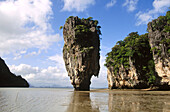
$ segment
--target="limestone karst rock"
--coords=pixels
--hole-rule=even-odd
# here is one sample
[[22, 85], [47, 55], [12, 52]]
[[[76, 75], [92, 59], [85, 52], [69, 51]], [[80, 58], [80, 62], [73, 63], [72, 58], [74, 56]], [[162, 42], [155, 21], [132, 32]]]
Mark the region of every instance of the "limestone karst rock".
[[106, 63], [105, 65], [108, 69], [107, 73], [108, 72], [107, 76], [108, 80], [108, 86], [110, 89], [117, 88], [136, 88], [140, 89], [149, 87], [149, 85], [155, 83], [158, 76], [156, 74], [154, 68], [154, 63], [152, 54], [150, 51], [150, 47], [148, 38], [148, 34], [142, 35], [138, 35], [137, 32], [132, 32], [122, 41], [118, 41], [116, 45], [112, 48], [112, 51], [107, 54]]
[[106, 63], [105, 65], [108, 69], [108, 86], [110, 89], [117, 88], [141, 88], [139, 89], [145, 88], [149, 88], [149, 87], [155, 90], [170, 90], [170, 11], [168, 11], [166, 15], [167, 16], [161, 16], [149, 23], [148, 24], [148, 33], [147, 33], [143, 35], [139, 35], [135, 32], [130, 33], [123, 41], [118, 41], [116, 45], [112, 48], [112, 51], [107, 54]]
[[76, 16], [77, 17], [70, 16], [66, 21], [64, 26], [63, 27], [64, 44], [63, 51], [63, 56], [65, 63], [66, 69], [68, 73], [69, 78], [70, 76], [71, 84], [74, 86], [75, 90], [89, 90], [91, 82], [91, 78], [94, 74], [94, 76], [98, 76], [99, 71], [100, 67], [99, 62], [100, 56], [99, 52], [100, 48], [100, 40], [99, 35], [101, 34], [100, 30], [100, 26], [96, 25], [98, 24], [98, 21], [96, 20], [92, 20], [92, 18], [82, 19], [81, 19]]
[[170, 87], [170, 11], [168, 11], [166, 15], [167, 16], [161, 16], [158, 18], [149, 23], [148, 22], [149, 42], [152, 49], [154, 62], [155, 64], [155, 69], [158, 75], [162, 78], [161, 83], [161, 85], [169, 85], [169, 89]]
[[0, 60], [0, 87], [29, 87], [29, 85], [27, 81], [20, 76], [16, 76], [15, 74], [11, 73], [8, 67], [5, 63], [5, 62], [1, 57]]

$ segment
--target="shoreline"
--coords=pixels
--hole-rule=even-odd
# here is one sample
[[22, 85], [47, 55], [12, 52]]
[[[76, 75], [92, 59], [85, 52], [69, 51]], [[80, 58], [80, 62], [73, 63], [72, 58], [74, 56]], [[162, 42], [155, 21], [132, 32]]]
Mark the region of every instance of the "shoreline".
[[[170, 90], [162, 90], [149, 88], [143, 89], [109, 89], [105, 88], [107, 89], [92, 89], [88, 92], [105, 92], [118, 91], [170, 91]], [[83, 91], [82, 90], [82, 92], [83, 92]], [[85, 91], [84, 90], [84, 92], [85, 92]]]
[[70, 89], [74, 91], [72, 92], [104, 92], [119, 91], [170, 91], [170, 90], [166, 89], [153, 88], [139, 89], [115, 89], [101, 88], [93, 88], [88, 91], [77, 91], [73, 89], [75, 88], [69, 88], [65, 87], [67, 88], [61, 87], [62, 88], [58, 87], [49, 88], [47, 87], [0, 87], [0, 89]]

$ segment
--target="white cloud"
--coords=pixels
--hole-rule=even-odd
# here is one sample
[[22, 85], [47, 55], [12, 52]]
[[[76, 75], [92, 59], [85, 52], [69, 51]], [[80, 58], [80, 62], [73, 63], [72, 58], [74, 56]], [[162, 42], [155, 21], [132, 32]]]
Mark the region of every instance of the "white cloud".
[[65, 69], [62, 69], [56, 66], [52, 67], [52, 66], [47, 67], [49, 68], [45, 68], [33, 67], [30, 65], [25, 64], [21, 64], [17, 66], [15, 65], [13, 65], [9, 66], [9, 67], [11, 71], [12, 72], [18, 75], [20, 75], [24, 78], [29, 82], [31, 86], [40, 87], [46, 87], [63, 86], [61, 87], [71, 86], [71, 84], [69, 80], [69, 76], [68, 78], [67, 73]]
[[153, 9], [150, 10], [146, 12], [141, 12], [141, 11], [136, 14], [137, 20], [136, 26], [137, 24], [137, 26], [142, 24], [146, 24], [153, 19], [157, 18], [158, 17], [160, 13], [165, 13], [167, 10], [169, 6], [170, 8], [170, 0], [154, 0], [153, 4], [151, 5], [153, 5]]
[[22, 50], [22, 51], [14, 53], [14, 58], [12, 59], [16, 60], [22, 58], [22, 54], [23, 56], [27, 51], [26, 50]]
[[[107, 68], [104, 66], [105, 62], [105, 58], [107, 58], [103, 55], [101, 55], [100, 60], [100, 69], [99, 76], [98, 78], [93, 76], [91, 80], [91, 87], [96, 88], [101, 88], [105, 87], [106, 88], [108, 84], [107, 81]], [[57, 54], [53, 56], [50, 56], [48, 59], [55, 62], [57, 67], [61, 69], [64, 68], [65, 68], [64, 59], [63, 61], [63, 56], [60, 54], [61, 55]], [[103, 45], [102, 48], [103, 50]], [[103, 54], [105, 53], [100, 53]]]
[[[70, 82], [69, 77], [66, 71], [62, 55], [55, 54], [57, 55], [51, 56], [49, 57], [47, 61], [52, 61], [55, 62], [55, 66], [48, 66], [47, 68], [33, 67], [30, 65], [26, 64], [22, 64], [18, 65], [19, 66], [13, 65], [9, 66], [10, 70], [17, 75], [21, 75], [24, 78], [29, 82], [31, 86], [40, 87], [56, 87], [58, 86], [63, 87], [72, 86]], [[49, 63], [53, 64], [51, 62]]]
[[136, 8], [136, 6], [138, 2], [138, 0], [126, 0], [124, 4], [123, 3], [124, 8], [126, 6], [128, 11], [131, 12], [135, 10]]
[[18, 75], [20, 75], [24, 76], [32, 74], [36, 74], [40, 71], [38, 67], [31, 67], [31, 65], [21, 64], [17, 66], [14, 65], [10, 66], [9, 65], [10, 70]]
[[33, 51], [33, 52], [27, 54], [26, 57], [35, 55], [39, 55], [41, 53], [40, 49], [38, 52]]
[[53, 32], [49, 23], [52, 14], [53, 14], [51, 6], [52, 4], [50, 0], [9, 0], [5, 1], [0, 1], [0, 41], [1, 39], [0, 48], [0, 55], [8, 54], [12, 52], [15, 52], [19, 50], [25, 50], [29, 48], [47, 49], [52, 43], [57, 41], [61, 39], [60, 38], [59, 34], [50, 34]]
[[25, 76], [22, 78], [28, 79], [26, 80], [33, 79], [35, 76], [35, 74], [29, 74]]
[[[29, 82], [31, 86], [40, 87], [55, 87], [60, 86], [65, 87], [70, 86], [72, 87], [69, 77], [65, 68], [64, 62], [62, 56], [60, 55], [53, 55], [55, 56], [51, 56], [48, 58], [48, 62], [50, 60], [55, 62], [56, 63], [55, 66], [50, 66], [46, 68], [35, 67], [31, 67], [33, 66], [27, 64], [13, 65], [9, 66], [10, 70], [17, 75], [21, 75], [24, 78]], [[98, 78], [93, 76], [93, 77], [91, 80], [91, 87], [100, 88], [107, 87], [107, 69], [108, 68], [104, 67], [105, 60], [105, 56], [101, 56], [100, 61], [100, 67], [101, 65], [99, 76]]]
[[95, 0], [63, 0], [64, 2], [64, 6], [62, 10], [65, 11], [69, 11], [69, 12], [73, 11], [82, 12], [86, 10], [90, 5], [94, 5], [95, 4]]
[[62, 55], [57, 54], [53, 56], [50, 56], [48, 59], [52, 61], [55, 61], [57, 64], [64, 65], [64, 61]]
[[28, 51], [24, 50], [19, 52], [22, 54], [24, 54]]
[[106, 4], [107, 9], [108, 8], [111, 7], [115, 5], [117, 0], [111, 0], [110, 2]]
[[154, 0], [153, 5], [155, 12], [161, 12], [159, 13], [164, 12], [164, 9], [165, 11], [166, 7], [170, 7], [170, 0]]
[[136, 16], [138, 20], [136, 24], [138, 26], [142, 24], [146, 24], [153, 19], [153, 14], [146, 13], [138, 12], [136, 15]]

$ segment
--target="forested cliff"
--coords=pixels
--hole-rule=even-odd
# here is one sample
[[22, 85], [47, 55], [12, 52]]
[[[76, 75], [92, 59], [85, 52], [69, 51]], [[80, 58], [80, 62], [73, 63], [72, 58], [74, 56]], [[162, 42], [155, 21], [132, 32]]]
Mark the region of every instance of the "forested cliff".
[[113, 47], [111, 52], [107, 53], [106, 63], [105, 66], [107, 67], [108, 71], [108, 76], [107, 74], [108, 82], [108, 86], [110, 89], [117, 88], [147, 88], [152, 86], [152, 87], [156, 86], [159, 89], [169, 89], [170, 81], [170, 11], [168, 11], [166, 15], [167, 16], [162, 16], [157, 19], [152, 21], [153, 22], [148, 23], [148, 33], [144, 34], [145, 35], [140, 35], [136, 32], [133, 32], [128, 35], [123, 41], [118, 41], [114, 47]]

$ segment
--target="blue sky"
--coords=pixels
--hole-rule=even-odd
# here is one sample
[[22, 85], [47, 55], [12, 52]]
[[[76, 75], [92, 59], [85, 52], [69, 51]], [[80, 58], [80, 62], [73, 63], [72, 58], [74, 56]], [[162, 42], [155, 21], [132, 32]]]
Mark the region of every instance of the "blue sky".
[[62, 32], [63, 31], [58, 28], [64, 24], [66, 19], [70, 16], [78, 16], [81, 18], [86, 18], [90, 16], [99, 21], [99, 25], [101, 26], [102, 37], [101, 44], [101, 55], [100, 64], [101, 66], [99, 78], [92, 77], [92, 83], [91, 87], [102, 88], [107, 86], [107, 70], [104, 66], [105, 56], [111, 49], [117, 41], [122, 40], [131, 32], [135, 32], [137, 31], [141, 34], [147, 33], [147, 23], [161, 15], [165, 15], [168, 10], [168, 7], [170, 7], [170, 0], [85, 0], [20, 0], [0, 0], [0, 41], [1, 39], [0, 48], [0, 56], [5, 60], [9, 67], [12, 72], [23, 77], [27, 79], [30, 84], [37, 87], [44, 86], [60, 86], [64, 87], [71, 86], [69, 78], [67, 75], [62, 57], [62, 49], [64, 42]]

